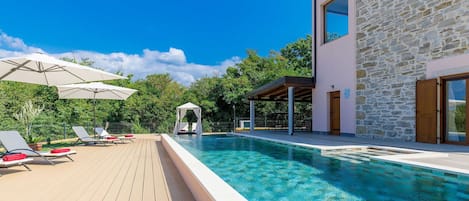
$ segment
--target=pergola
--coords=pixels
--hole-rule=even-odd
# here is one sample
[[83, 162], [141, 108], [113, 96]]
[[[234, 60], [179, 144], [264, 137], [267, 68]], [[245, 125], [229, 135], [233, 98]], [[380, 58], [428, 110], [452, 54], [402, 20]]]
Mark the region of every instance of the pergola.
[[255, 108], [254, 101], [288, 101], [288, 134], [293, 136], [294, 130], [294, 102], [312, 102], [312, 90], [315, 86], [312, 78], [305, 77], [301, 77], [285, 76], [264, 85], [254, 90], [247, 94], [248, 99], [250, 102], [250, 131], [253, 132], [255, 124]]

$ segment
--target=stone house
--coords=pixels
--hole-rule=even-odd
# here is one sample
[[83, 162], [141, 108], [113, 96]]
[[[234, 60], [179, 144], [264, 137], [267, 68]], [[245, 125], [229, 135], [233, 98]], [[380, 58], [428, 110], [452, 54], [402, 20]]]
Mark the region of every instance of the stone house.
[[469, 140], [466, 136], [469, 130], [469, 124], [466, 120], [469, 109], [466, 105], [469, 93], [469, 1], [456, 0], [313, 0], [314, 65], [313, 67], [315, 83], [312, 96], [313, 112], [313, 131], [340, 135], [353, 135], [361, 137], [433, 143], [447, 143], [469, 145]]

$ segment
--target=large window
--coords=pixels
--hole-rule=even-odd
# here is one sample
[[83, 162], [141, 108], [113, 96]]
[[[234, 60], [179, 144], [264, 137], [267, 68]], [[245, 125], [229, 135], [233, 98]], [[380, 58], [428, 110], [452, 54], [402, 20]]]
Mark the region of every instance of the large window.
[[343, 36], [348, 34], [348, 0], [333, 0], [326, 5], [325, 4], [324, 11], [324, 43], [330, 42]]
[[446, 81], [446, 132], [445, 141], [452, 143], [466, 143], [467, 127], [466, 117], [467, 113], [466, 107], [467, 87], [467, 79], [460, 79], [458, 80], [450, 80]]

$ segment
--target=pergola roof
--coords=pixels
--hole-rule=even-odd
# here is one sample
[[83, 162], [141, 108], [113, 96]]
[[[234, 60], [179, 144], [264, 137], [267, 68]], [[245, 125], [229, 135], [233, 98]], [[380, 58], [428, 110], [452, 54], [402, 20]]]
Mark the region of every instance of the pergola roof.
[[254, 90], [247, 94], [248, 100], [265, 101], [288, 101], [288, 87], [295, 87], [294, 93], [295, 101], [298, 102], [312, 102], [312, 90], [315, 86], [312, 77], [301, 77], [285, 76], [264, 85]]

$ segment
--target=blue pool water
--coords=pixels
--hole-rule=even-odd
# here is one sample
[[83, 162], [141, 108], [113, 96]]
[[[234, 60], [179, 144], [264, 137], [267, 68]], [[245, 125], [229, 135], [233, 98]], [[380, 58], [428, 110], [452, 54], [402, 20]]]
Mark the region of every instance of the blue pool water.
[[232, 136], [207, 136], [199, 137], [186, 135], [175, 137], [176, 141], [184, 147], [213, 171], [249, 200], [278, 200], [283, 201], [290, 200], [294, 201], [305, 200], [418, 200], [469, 200], [469, 177], [423, 169], [409, 166], [396, 165], [384, 162], [363, 160], [342, 160], [336, 157], [323, 157], [318, 150], [309, 149], [249, 138]]

